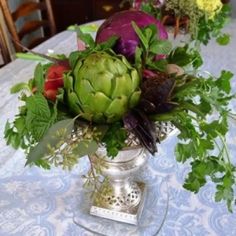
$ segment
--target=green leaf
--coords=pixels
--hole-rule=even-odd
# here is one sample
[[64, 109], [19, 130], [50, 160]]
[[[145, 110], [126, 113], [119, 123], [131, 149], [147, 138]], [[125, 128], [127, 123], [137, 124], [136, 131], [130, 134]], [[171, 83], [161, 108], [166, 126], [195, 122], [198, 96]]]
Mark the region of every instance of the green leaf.
[[39, 63], [36, 67], [34, 73], [34, 83], [37, 89], [37, 93], [38, 92], [42, 93], [44, 89], [44, 81], [45, 81], [44, 77], [44, 73], [43, 66]]
[[149, 14], [150, 15], [154, 16], [156, 19], [161, 20], [162, 12], [161, 13], [161, 8], [155, 6], [157, 5], [153, 4], [153, 2], [156, 2], [151, 0], [148, 1], [140, 1], [141, 3], [141, 10]]
[[169, 54], [172, 48], [172, 45], [170, 41], [164, 40], [158, 40], [154, 42], [150, 45], [150, 51], [156, 54], [162, 55], [162, 54], [166, 55]]
[[219, 36], [216, 41], [217, 41], [218, 44], [224, 46], [229, 44], [230, 40], [230, 35], [228, 34], [223, 34]]
[[95, 46], [95, 42], [92, 36], [90, 35], [92, 34], [87, 33], [83, 33], [79, 27], [76, 28], [77, 33], [77, 37], [83, 41], [86, 45], [87, 47], [94, 48]]
[[106, 51], [105, 50], [113, 48], [116, 43], [118, 39], [118, 37], [116, 36], [112, 36], [105, 42], [101, 43], [95, 47], [98, 48], [100, 50]]
[[184, 163], [187, 159], [191, 157], [193, 149], [192, 144], [192, 143], [185, 144], [179, 143], [178, 143], [175, 148], [175, 156], [177, 161], [180, 162]]
[[26, 90], [31, 91], [29, 85], [26, 83], [22, 82], [20, 83], [19, 83], [13, 86], [10, 91], [12, 94], [17, 93], [25, 89]]
[[27, 98], [26, 101], [27, 112], [26, 121], [27, 129], [29, 130], [36, 141], [39, 141], [54, 121], [55, 119], [51, 113], [48, 103], [45, 97], [41, 94], [34, 94], [36, 95]]
[[215, 138], [219, 136], [219, 134], [223, 135], [223, 136], [227, 133], [228, 129], [228, 127], [227, 118], [223, 118], [222, 120], [216, 120], [209, 122], [211, 123], [202, 122], [200, 126], [201, 130], [205, 132], [209, 137]]
[[151, 24], [147, 26], [144, 29], [144, 34], [145, 34], [147, 39], [150, 45], [153, 42], [158, 40], [159, 38], [157, 26], [155, 24]]
[[71, 52], [69, 56], [69, 63], [72, 69], [73, 68], [74, 68], [79, 58], [79, 51], [74, 51], [76, 52]]
[[191, 55], [193, 68], [197, 69], [198, 68], [203, 65], [203, 60], [201, 56], [200, 52], [197, 51], [197, 50], [193, 50]]
[[221, 76], [217, 79], [216, 84], [219, 89], [227, 93], [228, 94], [229, 94], [231, 90], [231, 86], [230, 82], [233, 77], [233, 73], [229, 71], [222, 71], [221, 74]]
[[194, 105], [196, 104], [192, 103], [192, 101], [183, 101], [182, 100], [181, 105], [182, 108], [195, 113], [197, 116], [204, 118], [205, 116], [205, 114], [201, 112], [201, 111], [198, 106], [199, 105]]
[[168, 62], [171, 64], [175, 64], [181, 67], [188, 65], [191, 61], [192, 60], [191, 56], [187, 53], [188, 47], [187, 45], [183, 47], [178, 47], [173, 50], [170, 54], [168, 58]]
[[211, 112], [212, 108], [211, 109], [211, 104], [208, 104], [210, 103], [202, 98], [200, 100], [200, 104], [198, 104], [198, 108], [202, 113], [207, 114]]
[[68, 73], [69, 74], [65, 74], [64, 78], [63, 76], [64, 87], [67, 92], [69, 92], [73, 91], [74, 81], [72, 75]]
[[153, 34], [152, 35], [152, 30], [148, 27], [146, 28], [144, 28], [143, 32], [147, 41], [150, 42], [151, 39]]
[[168, 63], [167, 60], [163, 59], [155, 61], [154, 62], [152, 61], [147, 61], [147, 62], [146, 64], [152, 69], [158, 70], [164, 72], [166, 71], [166, 67]]
[[11, 130], [11, 126], [9, 121], [7, 120], [6, 124], [5, 125], [4, 134], [4, 138], [5, 138], [10, 134]]
[[188, 190], [193, 191], [191, 192], [197, 193], [202, 186], [204, 185], [204, 181], [200, 181], [200, 180], [194, 177], [189, 178], [191, 177], [189, 177], [184, 184], [183, 187], [187, 189]]
[[122, 148], [126, 146], [125, 143], [127, 136], [126, 130], [124, 129], [121, 123], [117, 122], [110, 126], [108, 130], [105, 134], [102, 140], [102, 142], [104, 142], [106, 146], [107, 151], [107, 155], [111, 157], [115, 157]]
[[183, 101], [184, 100], [189, 97], [191, 97], [195, 96], [199, 94], [198, 86], [201, 84], [201, 80], [198, 78], [192, 78], [190, 77], [188, 82], [184, 83], [180, 86], [176, 86], [173, 96], [174, 97], [178, 98], [178, 99]]
[[26, 105], [28, 112], [30, 112], [36, 116], [40, 116], [48, 118], [50, 118], [50, 109], [48, 105], [48, 103], [45, 97], [41, 94], [35, 94], [35, 95], [28, 97], [27, 97], [26, 101]]
[[18, 132], [19, 133], [23, 133], [25, 129], [26, 126], [25, 121], [25, 117], [24, 116], [22, 117], [17, 117], [14, 122], [14, 124]]
[[29, 60], [44, 61], [48, 61], [47, 59], [41, 56], [35, 54], [29, 53], [25, 53], [19, 52], [15, 54], [16, 58], [24, 59]]
[[142, 51], [140, 47], [136, 47], [135, 54], [135, 62], [136, 68], [141, 68], [142, 64]]
[[36, 161], [35, 160], [34, 164], [39, 167], [41, 167], [45, 169], [50, 170], [51, 167], [46, 160], [40, 159]]
[[[224, 177], [224, 183], [222, 184], [218, 184], [217, 186], [217, 190], [215, 196], [215, 201], [217, 202], [221, 202], [219, 201], [225, 200], [227, 202], [227, 206], [229, 211], [232, 212], [232, 205], [234, 198], [234, 191], [232, 187], [232, 185], [236, 182], [232, 181], [232, 177], [227, 176], [227, 173]], [[225, 185], [225, 180], [226, 178], [228, 182], [229, 181], [230, 182]]]
[[131, 23], [134, 30], [138, 36], [141, 42], [145, 49], [149, 48], [148, 47], [148, 41], [142, 31], [133, 20]]
[[90, 139], [88, 140], [84, 139], [86, 140], [81, 140], [81, 141], [77, 143], [76, 147], [73, 149], [73, 153], [77, 155], [79, 156], [77, 157], [82, 157], [86, 155], [90, 155], [94, 154], [97, 150], [99, 146], [97, 142], [94, 140], [90, 140]]
[[23, 115], [17, 115], [15, 121], [11, 124], [7, 121], [4, 132], [4, 138], [6, 139], [7, 145], [11, 145], [16, 149], [20, 147], [20, 148], [27, 149], [29, 145], [30, 142], [28, 133], [26, 128], [25, 121], [25, 114], [21, 114]]
[[[62, 138], [67, 136], [71, 134], [74, 127], [74, 120], [72, 119], [67, 119], [58, 122], [52, 125], [48, 130], [39, 143], [34, 147], [32, 147], [27, 157], [27, 160], [26, 165], [33, 163], [41, 159], [45, 156], [49, 155], [49, 151], [48, 148], [49, 146], [54, 147], [60, 142]], [[64, 135], [57, 135], [61, 133]]]
[[203, 64], [203, 61], [201, 55], [197, 50], [188, 47], [190, 46], [186, 44], [186, 45], [182, 47], [178, 47], [173, 50], [170, 54], [168, 58], [169, 63], [174, 64], [176, 64], [182, 67], [192, 64], [193, 67], [197, 69], [198, 68]]

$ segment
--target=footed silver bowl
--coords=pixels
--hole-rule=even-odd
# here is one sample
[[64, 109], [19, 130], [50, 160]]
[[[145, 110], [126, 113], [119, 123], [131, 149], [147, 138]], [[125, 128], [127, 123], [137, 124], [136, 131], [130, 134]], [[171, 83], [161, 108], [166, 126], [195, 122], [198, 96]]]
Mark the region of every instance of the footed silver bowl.
[[106, 153], [105, 149], [101, 148], [94, 155], [90, 156], [92, 162], [96, 163], [96, 158], [103, 158], [103, 163], [101, 169], [102, 175], [106, 177], [99, 190], [94, 196], [93, 204], [90, 210], [90, 214], [110, 219], [128, 223], [137, 225], [139, 217], [142, 211], [146, 189], [145, 188], [145, 184], [141, 182], [137, 182], [133, 180], [134, 174], [146, 163], [148, 156], [144, 148], [138, 146], [133, 147], [125, 149], [119, 152], [117, 156], [113, 159], [106, 157]]
[[[137, 182], [134, 180], [134, 176], [147, 161], [148, 157], [147, 151], [141, 146], [134, 136], [130, 135], [127, 141], [128, 147], [120, 151], [117, 156], [112, 159], [107, 156], [106, 149], [101, 147], [95, 154], [90, 156], [90, 159], [95, 166], [100, 160], [102, 160], [102, 164], [100, 168], [101, 173], [105, 178], [98, 191], [95, 192], [92, 206], [90, 210], [90, 214], [118, 221], [137, 225], [143, 208], [146, 190], [144, 182]], [[156, 135], [159, 140], [165, 139], [175, 128], [169, 122], [162, 122], [160, 123], [156, 123]]]

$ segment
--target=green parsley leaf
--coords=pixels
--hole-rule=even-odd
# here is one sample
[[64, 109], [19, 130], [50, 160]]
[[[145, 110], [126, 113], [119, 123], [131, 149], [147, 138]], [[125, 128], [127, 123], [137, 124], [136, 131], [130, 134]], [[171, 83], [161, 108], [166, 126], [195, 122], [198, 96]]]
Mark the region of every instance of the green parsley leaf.
[[126, 146], [125, 143], [127, 136], [126, 130], [124, 129], [121, 123], [117, 122], [118, 123], [115, 123], [108, 128], [108, 130], [101, 141], [104, 142], [107, 150], [107, 155], [114, 158], [122, 148]]
[[230, 82], [233, 77], [233, 73], [229, 71], [222, 71], [220, 77], [217, 79], [216, 84], [218, 88], [228, 94], [229, 94], [231, 90], [231, 86]]
[[219, 36], [216, 40], [219, 45], [228, 45], [230, 41], [230, 35], [228, 34], [223, 34]]
[[193, 68], [197, 69], [198, 68], [203, 64], [203, 61], [201, 56], [199, 52], [195, 49], [189, 47], [189, 45], [185, 45], [181, 47], [178, 47], [173, 50], [168, 57], [168, 62], [171, 64], [176, 64], [182, 67], [192, 64]]
[[182, 144], [184, 143], [178, 143], [175, 148], [175, 156], [177, 161], [180, 162], [184, 163], [186, 160], [192, 156], [192, 152], [193, 146], [192, 148], [192, 143]]
[[215, 196], [215, 201], [220, 202], [218, 201], [225, 200], [227, 203], [228, 209], [231, 213], [232, 211], [232, 205], [234, 198], [234, 194], [233, 185], [235, 184], [235, 180], [232, 175], [232, 174], [228, 172], [228, 173], [225, 174], [223, 178], [223, 182], [222, 184], [218, 184], [216, 188], [217, 190]]

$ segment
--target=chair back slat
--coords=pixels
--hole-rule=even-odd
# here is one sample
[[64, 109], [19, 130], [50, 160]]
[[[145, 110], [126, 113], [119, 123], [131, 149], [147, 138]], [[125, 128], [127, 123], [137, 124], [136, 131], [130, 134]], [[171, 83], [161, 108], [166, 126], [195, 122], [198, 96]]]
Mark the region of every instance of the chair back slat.
[[46, 5], [45, 3], [31, 2], [26, 2], [28, 3], [24, 3], [17, 8], [16, 11], [13, 12], [12, 15], [13, 20], [15, 21], [22, 17], [26, 16], [30, 14], [35, 11], [40, 10], [44, 10], [46, 9]]
[[49, 26], [49, 22], [44, 20], [34, 20], [27, 22], [23, 25], [21, 29], [18, 33], [18, 35], [20, 39], [20, 40], [26, 35], [34, 31], [35, 31], [40, 28], [43, 27]]
[[[41, 36], [37, 39], [33, 39], [32, 43], [27, 37], [28, 45], [23, 45], [31, 49], [30, 45], [36, 46], [35, 42], [42, 42], [43, 38], [46, 38], [53, 36], [56, 32], [56, 27], [50, 0], [42, 0], [38, 2], [28, 1], [30, 2], [23, 3], [13, 12], [9, 9], [8, 0], [0, 0], [0, 3], [5, 20], [9, 31], [13, 40], [13, 43], [16, 51], [19, 52], [23, 51], [17, 42], [22, 42], [23, 38], [27, 35], [39, 29], [43, 29], [43, 37]], [[16, 24], [17, 20], [21, 18], [26, 17], [37, 11], [41, 12], [40, 16], [43, 18], [39, 20], [28, 20], [20, 29], [17, 29]]]

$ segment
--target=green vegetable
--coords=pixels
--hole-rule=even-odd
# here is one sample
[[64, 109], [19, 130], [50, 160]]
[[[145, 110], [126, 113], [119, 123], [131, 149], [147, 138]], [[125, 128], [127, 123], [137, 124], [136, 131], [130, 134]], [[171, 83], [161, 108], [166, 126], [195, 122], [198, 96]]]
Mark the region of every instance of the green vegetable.
[[[110, 123], [121, 119], [124, 114], [131, 108], [137, 105], [141, 93], [139, 88], [140, 78], [137, 70], [131, 66], [124, 56], [117, 56], [103, 52], [94, 52], [78, 61], [73, 72], [75, 79], [73, 91], [68, 91], [68, 96], [72, 96], [72, 92], [74, 99], [77, 94], [77, 101], [73, 100], [73, 103], [77, 103], [81, 110], [80, 115], [87, 120], [101, 123], [102, 122], [106, 122]], [[70, 104], [76, 114], [77, 114], [78, 108]]]

